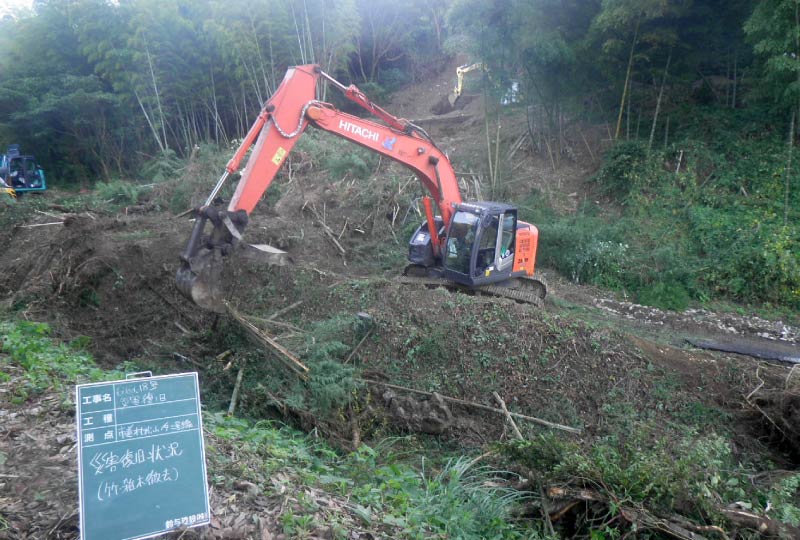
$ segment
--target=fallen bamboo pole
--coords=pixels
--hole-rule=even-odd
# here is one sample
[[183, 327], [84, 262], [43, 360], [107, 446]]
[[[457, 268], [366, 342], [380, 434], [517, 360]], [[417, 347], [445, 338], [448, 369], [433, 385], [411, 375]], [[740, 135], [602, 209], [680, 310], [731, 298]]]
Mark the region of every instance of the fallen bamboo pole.
[[[582, 433], [581, 429], [550, 422], [542, 419], [509, 411], [508, 414], [513, 417], [530, 421], [537, 424], [571, 433], [578, 434]], [[474, 402], [446, 396], [438, 394], [443, 400], [504, 415], [506, 414], [503, 410], [493, 407]], [[363, 382], [370, 384], [375, 384], [398, 390], [430, 396], [434, 396], [432, 393], [424, 391], [368, 379], [359, 379]]]
[[246, 331], [251, 337], [261, 345], [276, 352], [276, 357], [289, 369], [304, 380], [308, 379], [309, 368], [305, 365], [287, 349], [278, 343], [264, 332], [251, 323], [228, 303], [226, 301], [225, 305], [228, 312]]
[[371, 327], [368, 332], [364, 336], [353, 349], [345, 360], [343, 364], [347, 364], [353, 357], [362, 345], [371, 334], [373, 329]]
[[301, 301], [297, 301], [277, 311], [268, 317], [267, 318], [268, 321], [274, 320], [278, 317], [290, 311], [299, 306], [304, 302]]
[[18, 227], [23, 228], [31, 228], [47, 226], [58, 225], [63, 225], [63, 221], [59, 221], [55, 222], [52, 222], [35, 224], [23, 225], [18, 225]]
[[514, 433], [518, 440], [525, 440], [521, 433], [513, 418], [508, 410], [505, 402], [500, 396], [497, 392], [492, 392], [495, 399], [499, 404], [514, 432]]

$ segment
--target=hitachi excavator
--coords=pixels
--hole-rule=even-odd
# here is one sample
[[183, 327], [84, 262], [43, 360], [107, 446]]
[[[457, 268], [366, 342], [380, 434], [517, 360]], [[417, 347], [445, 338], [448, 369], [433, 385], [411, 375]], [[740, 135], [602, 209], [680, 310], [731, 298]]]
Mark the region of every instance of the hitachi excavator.
[[[258, 250], [275, 263], [283, 262], [282, 252], [266, 246], [248, 246], [241, 239], [251, 213], [287, 158], [293, 147], [309, 125], [334, 134], [403, 164], [414, 172], [429, 194], [422, 200], [426, 219], [413, 234], [408, 247], [409, 263], [401, 280], [408, 282], [449, 286], [512, 298], [519, 301], [541, 305], [546, 293], [545, 282], [534, 275], [539, 230], [534, 226], [518, 220], [516, 207], [496, 202], [463, 202], [454, 170], [449, 160], [423, 129], [407, 120], [395, 117], [373, 103], [354, 85], [344, 86], [315, 65], [302, 65], [290, 68], [273, 96], [268, 100], [204, 204], [195, 211], [196, 220], [187, 246], [181, 256], [182, 264], [176, 275], [177, 288], [200, 307], [215, 311], [224, 309], [221, 278], [223, 262], [235, 249]], [[386, 125], [345, 113], [317, 99], [317, 87], [325, 80]], [[245, 154], [252, 150], [226, 211], [212, 204], [227, 178], [238, 170]], [[209, 220], [214, 227], [208, 235], [204, 231]], [[433, 202], [438, 206], [438, 215], [434, 213]]]

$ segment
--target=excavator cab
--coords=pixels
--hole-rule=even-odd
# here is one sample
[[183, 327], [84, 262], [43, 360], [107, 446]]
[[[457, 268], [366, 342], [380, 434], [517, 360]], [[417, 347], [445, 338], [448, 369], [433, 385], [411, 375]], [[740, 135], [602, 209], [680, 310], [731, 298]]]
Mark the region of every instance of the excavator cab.
[[444, 277], [455, 282], [470, 286], [489, 284], [506, 280], [510, 277], [528, 275], [524, 269], [515, 270], [516, 241], [518, 225], [516, 208], [506, 204], [487, 202], [458, 204], [453, 216], [443, 250]]
[[21, 155], [19, 145], [13, 144], [8, 147], [6, 154], [0, 154], [0, 177], [7, 187], [14, 189], [16, 193], [33, 192], [41, 192], [46, 190], [46, 181], [44, 172], [37, 162], [34, 156], [30, 155]]

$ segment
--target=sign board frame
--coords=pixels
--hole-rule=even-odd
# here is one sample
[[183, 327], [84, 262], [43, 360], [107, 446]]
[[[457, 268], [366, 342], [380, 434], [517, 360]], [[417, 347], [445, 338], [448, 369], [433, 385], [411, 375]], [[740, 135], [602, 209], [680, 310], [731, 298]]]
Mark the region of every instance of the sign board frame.
[[211, 520], [198, 377], [196, 372], [160, 376], [129, 377], [122, 380], [76, 385], [76, 410], [80, 519], [81, 540], [143, 540], [183, 527], [194, 527], [209, 524]]

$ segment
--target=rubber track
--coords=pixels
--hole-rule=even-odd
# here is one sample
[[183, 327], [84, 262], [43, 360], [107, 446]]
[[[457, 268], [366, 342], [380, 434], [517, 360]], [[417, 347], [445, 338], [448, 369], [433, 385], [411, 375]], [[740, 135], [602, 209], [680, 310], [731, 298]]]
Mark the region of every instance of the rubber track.
[[[533, 292], [511, 286], [486, 285], [475, 288], [470, 287], [442, 279], [408, 276], [401, 276], [397, 278], [401, 283], [408, 284], [414, 284], [430, 286], [442, 286], [452, 290], [471, 292], [478, 292], [498, 297], [508, 298], [516, 301], [533, 305], [538, 308], [543, 308], [544, 304], [544, 299]], [[547, 291], [547, 285], [544, 279], [540, 277], [528, 278], [532, 281], [539, 281]]]

